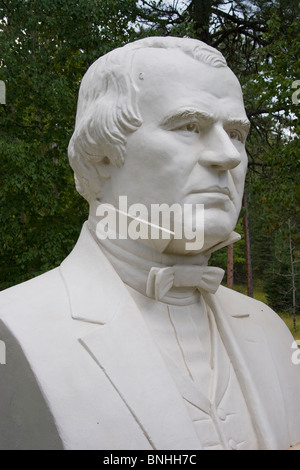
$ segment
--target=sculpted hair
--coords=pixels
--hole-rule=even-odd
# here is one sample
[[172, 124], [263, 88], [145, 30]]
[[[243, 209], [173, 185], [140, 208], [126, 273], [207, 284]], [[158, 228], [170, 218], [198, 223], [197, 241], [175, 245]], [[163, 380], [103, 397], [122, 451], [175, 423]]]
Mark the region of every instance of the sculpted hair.
[[101, 190], [105, 181], [109, 178], [108, 163], [120, 168], [124, 162], [127, 136], [139, 128], [143, 123], [138, 109], [137, 88], [131, 75], [135, 52], [144, 48], [171, 49], [177, 49], [199, 61], [215, 67], [227, 67], [226, 60], [219, 51], [195, 39], [168, 37], [150, 37], [133, 42], [112, 51], [96, 60], [83, 77], [79, 93], [75, 129], [74, 133], [70, 141], [68, 151], [69, 160], [75, 176], [75, 182], [77, 191], [90, 202], [101, 197]]

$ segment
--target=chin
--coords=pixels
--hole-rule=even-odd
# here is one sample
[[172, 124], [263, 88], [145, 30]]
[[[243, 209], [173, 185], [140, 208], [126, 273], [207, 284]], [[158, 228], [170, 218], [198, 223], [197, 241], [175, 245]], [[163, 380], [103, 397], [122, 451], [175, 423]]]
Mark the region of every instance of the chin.
[[[227, 212], [209, 217], [206, 214], [204, 228], [204, 242], [202, 247], [197, 249], [194, 244], [194, 249], [187, 249], [186, 244], [194, 241], [183, 237], [182, 239], [173, 239], [167, 246], [164, 251], [166, 253], [180, 255], [195, 255], [199, 253], [204, 253], [216, 245], [228, 239], [233, 230], [235, 229], [237, 218]], [[193, 224], [193, 230], [195, 233], [195, 224]]]
[[208, 249], [219, 243], [225, 241], [235, 229], [237, 221], [237, 217], [235, 214], [234, 217], [227, 214], [221, 214], [218, 218], [214, 217], [212, 220], [207, 217], [205, 218], [204, 233], [204, 245], [203, 250]]

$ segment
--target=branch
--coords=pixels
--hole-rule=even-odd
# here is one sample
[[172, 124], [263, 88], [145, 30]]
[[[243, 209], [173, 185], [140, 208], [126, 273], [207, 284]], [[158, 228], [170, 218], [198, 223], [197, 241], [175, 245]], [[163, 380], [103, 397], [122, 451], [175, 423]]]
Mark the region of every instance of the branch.
[[260, 108], [262, 109], [258, 109], [247, 112], [247, 116], [248, 118], [258, 115], [265, 114], [269, 114], [270, 112], [270, 110], [266, 108]]
[[175, 9], [171, 7], [164, 9], [159, 8], [154, 4], [152, 4], [146, 1], [147, 0], [142, 0], [142, 3], [158, 13], [168, 15], [168, 16], [176, 14], [180, 18], [182, 18], [182, 15]]
[[267, 167], [272, 167], [270, 166], [272, 165], [261, 162], [258, 162], [253, 161], [249, 162], [248, 161], [248, 166], [251, 167], [251, 166], [256, 167], [254, 166]]
[[258, 109], [247, 112], [247, 117], [249, 118], [257, 115], [266, 114], [274, 114], [278, 112], [284, 111], [286, 109], [282, 108], [273, 109], [263, 108], [258, 108]]
[[10, 10], [7, 4], [2, 0], [1, 1], [1, 2], [7, 10]]
[[212, 38], [215, 36], [221, 36], [217, 40], [212, 43], [213, 47], [217, 48], [218, 47], [220, 43], [222, 43], [224, 39], [234, 33], [239, 34], [243, 33], [244, 35], [249, 37], [251, 38], [258, 43], [259, 43], [264, 46], [267, 44], [263, 39], [257, 36], [256, 36], [249, 31], [243, 26], [237, 26], [236, 28], [232, 28], [224, 31], [223, 33], [219, 31], [213, 34], [212, 33]]
[[241, 19], [235, 15], [231, 15], [228, 13], [218, 9], [219, 8], [212, 7], [211, 10], [216, 16], [221, 16], [226, 19], [235, 23], [240, 26], [245, 26], [247, 27], [256, 29], [257, 31], [264, 32], [268, 29], [267, 28], [261, 25], [261, 21], [255, 21], [251, 20], [249, 21], [244, 18], [245, 19]]

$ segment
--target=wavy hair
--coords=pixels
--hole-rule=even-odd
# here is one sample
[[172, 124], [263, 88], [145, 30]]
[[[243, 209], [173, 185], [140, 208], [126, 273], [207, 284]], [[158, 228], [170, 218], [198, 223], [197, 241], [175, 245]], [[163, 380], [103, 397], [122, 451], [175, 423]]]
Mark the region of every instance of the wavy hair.
[[132, 77], [132, 70], [135, 52], [145, 48], [170, 49], [178, 49], [196, 60], [214, 67], [227, 67], [226, 60], [220, 52], [200, 41], [194, 39], [169, 37], [149, 37], [128, 44], [116, 49], [101, 57], [93, 63], [84, 76], [80, 87], [78, 101], [75, 129], [68, 148], [68, 153], [70, 164], [74, 172], [76, 188], [79, 193], [90, 202], [101, 197], [101, 190], [105, 181], [109, 179], [108, 162], [120, 168], [124, 162], [127, 136], [136, 130], [143, 124], [138, 107], [137, 88]]

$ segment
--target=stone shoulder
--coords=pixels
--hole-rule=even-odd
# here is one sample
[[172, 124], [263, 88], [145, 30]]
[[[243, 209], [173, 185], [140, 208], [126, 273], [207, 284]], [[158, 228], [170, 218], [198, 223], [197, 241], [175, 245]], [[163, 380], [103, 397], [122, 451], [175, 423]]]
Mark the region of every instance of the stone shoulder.
[[60, 273], [59, 268], [54, 269], [32, 279], [4, 290], [0, 294], [0, 318], [4, 323], [12, 321], [22, 320], [26, 321], [26, 318], [34, 316], [42, 316], [51, 310], [54, 311], [59, 302], [65, 302], [67, 297], [65, 288]]
[[220, 303], [221, 303], [232, 316], [244, 314], [245, 316], [249, 315], [250, 320], [262, 326], [267, 331], [275, 333], [277, 331], [282, 334], [285, 333], [286, 337], [290, 339], [291, 333], [283, 321], [277, 313], [264, 303], [233, 290], [222, 286], [221, 285], [216, 294]]

